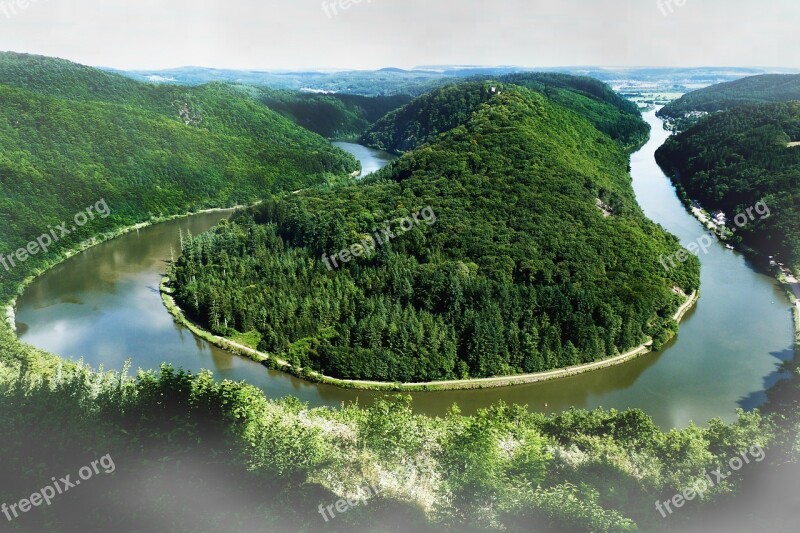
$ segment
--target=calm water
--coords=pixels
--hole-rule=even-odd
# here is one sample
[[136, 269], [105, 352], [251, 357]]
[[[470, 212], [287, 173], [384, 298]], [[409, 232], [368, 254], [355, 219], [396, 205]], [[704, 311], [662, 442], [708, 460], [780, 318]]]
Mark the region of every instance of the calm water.
[[350, 153], [360, 161], [362, 165], [362, 171], [360, 175], [362, 178], [382, 168], [398, 157], [387, 152], [352, 143], [344, 142], [333, 142], [332, 144]]
[[[773, 279], [756, 272], [743, 257], [716, 244], [703, 258], [703, 295], [698, 305], [683, 321], [680, 336], [664, 350], [620, 366], [554, 382], [497, 389], [414, 394], [416, 411], [440, 415], [456, 402], [466, 414], [500, 400], [528, 405], [532, 410], [552, 412], [574, 407], [642, 408], [662, 426], [685, 426], [691, 419], [702, 423], [716, 416], [731, 421], [737, 407], [752, 407], [764, 400], [763, 390], [775, 380], [779, 361], [791, 358], [792, 323], [788, 304]], [[117, 370], [129, 356], [136, 367], [157, 368], [163, 360], [194, 371], [207, 367], [221, 378], [242, 379], [260, 387], [270, 398], [292, 394], [313, 405], [335, 405], [353, 400], [367, 406], [379, 393], [342, 390], [334, 387], [310, 384], [217, 349], [176, 325], [161, 303], [157, 287], [171, 249], [178, 249], [179, 230], [200, 233], [228, 214], [215, 213], [166, 223], [121, 237], [80, 254], [37, 279], [18, 300], [17, 321], [21, 339], [66, 357], [84, 357], [89, 364]], [[653, 126], [652, 140], [631, 159], [636, 194], [647, 215], [689, 244], [703, 234], [703, 227], [683, 209], [670, 184], [653, 160], [653, 153], [667, 136], [653, 112], [645, 116]], [[376, 156], [365, 151], [370, 159], [364, 162], [364, 170], [380, 165]]]

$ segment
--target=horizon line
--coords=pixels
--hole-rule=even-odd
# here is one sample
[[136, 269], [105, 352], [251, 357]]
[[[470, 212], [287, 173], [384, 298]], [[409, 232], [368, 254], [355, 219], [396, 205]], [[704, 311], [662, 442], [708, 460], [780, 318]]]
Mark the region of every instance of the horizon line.
[[114, 70], [127, 72], [166, 71], [185, 69], [225, 70], [244, 72], [290, 73], [305, 72], [325, 73], [330, 72], [375, 72], [383, 70], [422, 71], [436, 72], [445, 69], [507, 69], [530, 70], [561, 69], [584, 69], [589, 68], [611, 70], [673, 69], [679, 70], [720, 69], [747, 69], [770, 70], [784, 70], [800, 72], [800, 67], [793, 67], [781, 65], [720, 65], [706, 64], [693, 66], [685, 65], [654, 65], [640, 64], [636, 65], [610, 64], [570, 64], [530, 66], [507, 64], [468, 64], [464, 63], [442, 64], [422, 64], [409, 67], [387, 66], [369, 68], [347, 67], [298, 66], [294, 67], [246, 67], [208, 66], [197, 64], [188, 64], [166, 67], [137, 67], [129, 68], [85, 63], [65, 57], [55, 56], [10, 50], [6, 50], [1, 53], [10, 53], [56, 59], [60, 59], [81, 65], [106, 70]]

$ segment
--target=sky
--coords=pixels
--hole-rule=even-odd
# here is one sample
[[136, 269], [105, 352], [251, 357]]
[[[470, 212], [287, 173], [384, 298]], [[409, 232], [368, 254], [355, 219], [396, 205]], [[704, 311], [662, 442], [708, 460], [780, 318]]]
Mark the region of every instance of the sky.
[[793, 0], [495, 0], [491, 2], [467, 0], [0, 0], [0, 50], [33, 53], [64, 58], [88, 65], [134, 70], [194, 66], [242, 69], [373, 69], [385, 67], [409, 68], [421, 65], [511, 65], [525, 67], [584, 66], [748, 66], [800, 68], [800, 2]]

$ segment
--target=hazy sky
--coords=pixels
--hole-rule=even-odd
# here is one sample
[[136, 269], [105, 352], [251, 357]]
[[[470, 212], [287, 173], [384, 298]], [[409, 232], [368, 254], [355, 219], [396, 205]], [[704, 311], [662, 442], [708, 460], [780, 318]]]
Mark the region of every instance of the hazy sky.
[[588, 65], [675, 66], [743, 66], [800, 67], [800, 2], [793, 0], [659, 0], [629, 0], [360, 0], [255, 0], [0, 0], [0, 49], [62, 57], [86, 64], [131, 69], [153, 69], [188, 65], [256, 69], [411, 67], [426, 64], [514, 65], [532, 67]]

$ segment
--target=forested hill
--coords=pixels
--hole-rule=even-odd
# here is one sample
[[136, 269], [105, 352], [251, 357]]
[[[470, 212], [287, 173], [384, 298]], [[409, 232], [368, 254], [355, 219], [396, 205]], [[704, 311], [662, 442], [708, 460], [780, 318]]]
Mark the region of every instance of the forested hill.
[[[47, 253], [38, 254], [12, 269], [0, 268], [0, 288], [3, 298], [14, 293], [17, 281], [26, 277], [32, 269], [52, 263], [64, 249], [94, 235], [119, 226], [199, 208], [252, 202], [271, 192], [294, 190], [348, 175], [359, 166], [350, 155], [331, 146], [325, 139], [300, 127], [232, 87], [218, 84], [194, 88], [161, 86], [157, 88], [60, 60], [2, 53], [0, 57], [0, 215], [0, 254], [8, 255], [103, 198], [113, 213], [107, 218], [99, 218], [64, 237]], [[31, 72], [17, 69], [18, 64], [31, 65]]]
[[685, 129], [685, 124], [691, 125], [691, 122], [680, 122], [693, 112], [706, 113], [713, 113], [733, 109], [740, 106], [752, 104], [781, 102], [800, 100], [800, 74], [790, 75], [772, 74], [749, 77], [734, 81], [714, 85], [688, 93], [664, 107], [657, 113], [660, 117], [678, 122], [681, 129]]
[[147, 98], [146, 94], [153, 86], [135, 81], [127, 77], [56, 58], [12, 52], [0, 52], [0, 84], [9, 85], [44, 94], [61, 98], [86, 101], [92, 100], [139, 105], [144, 105]]
[[[141, 83], [124, 76], [73, 63], [65, 60], [33, 55], [8, 52], [0, 54], [0, 84], [14, 86], [44, 95], [82, 102], [94, 101], [133, 106], [148, 110], [216, 132], [259, 135], [266, 114], [257, 107], [265, 106], [274, 111], [273, 120], [280, 115], [303, 127], [324, 137], [357, 139], [372, 124], [389, 112], [409, 102], [412, 97], [402, 95], [373, 97], [350, 95], [304, 93], [235, 84], [213, 83], [195, 86]], [[279, 130], [286, 125], [271, 124], [269, 130]]]
[[[552, 101], [574, 111], [590, 121], [596, 128], [617, 140], [630, 149], [640, 146], [648, 138], [649, 130], [635, 105], [614, 93], [606, 84], [591, 78], [549, 73], [512, 74], [495, 80], [478, 81], [447, 86], [440, 88], [389, 114], [375, 124], [361, 139], [362, 143], [382, 149], [399, 153], [413, 149], [433, 139], [438, 135], [464, 123], [480, 105], [508, 86], [520, 85], [539, 92]], [[488, 82], [496, 88], [494, 93], [482, 90]]]
[[800, 102], [744, 106], [712, 116], [679, 135], [670, 138], [655, 154], [659, 163], [686, 191], [691, 198], [699, 199], [707, 208], [724, 210], [730, 218], [762, 201], [771, 209], [771, 216], [763, 220], [758, 219], [737, 230], [737, 237], [768, 255], [779, 255], [788, 263], [800, 269], [800, 146], [791, 146], [800, 141]]
[[[652, 336], [658, 346], [675, 326], [671, 318], [686, 293], [698, 288], [698, 263], [695, 257], [667, 273], [658, 258], [679, 250], [677, 240], [644, 218], [635, 201], [623, 148], [584, 119], [531, 90], [510, 84], [496, 94], [487, 83], [483, 89], [492, 95], [461, 124], [429, 144], [408, 153], [374, 177], [352, 185], [276, 197], [187, 244], [172, 273], [181, 306], [215, 332], [226, 335], [244, 332], [264, 351], [280, 354], [297, 365], [338, 377], [398, 381], [420, 381], [533, 372], [599, 359], [636, 346]], [[340, 253], [393, 221], [389, 227], [397, 236], [343, 265]], [[480, 99], [472, 82], [447, 93], [464, 100]], [[398, 230], [398, 219], [417, 215], [418, 221], [408, 233]], [[323, 257], [340, 256], [339, 268], [327, 268]], [[451, 125], [457, 121], [443, 116], [438, 123]]]

